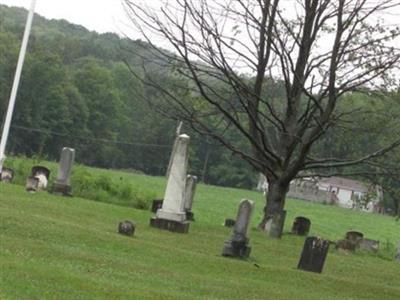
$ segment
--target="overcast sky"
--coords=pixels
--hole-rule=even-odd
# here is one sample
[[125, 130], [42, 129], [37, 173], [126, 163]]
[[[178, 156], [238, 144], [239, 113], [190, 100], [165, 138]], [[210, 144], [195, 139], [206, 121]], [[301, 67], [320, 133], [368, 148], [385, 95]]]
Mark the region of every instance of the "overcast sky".
[[[73, 23], [82, 25], [88, 29], [97, 31], [101, 33], [108, 32], [122, 33], [126, 29], [123, 24], [127, 24], [125, 14], [120, 0], [37, 0], [35, 12], [49, 19], [65, 19]], [[16, 6], [29, 8], [32, 0], [0, 0], [0, 3], [10, 6]], [[147, 0], [156, 4], [159, 0]]]

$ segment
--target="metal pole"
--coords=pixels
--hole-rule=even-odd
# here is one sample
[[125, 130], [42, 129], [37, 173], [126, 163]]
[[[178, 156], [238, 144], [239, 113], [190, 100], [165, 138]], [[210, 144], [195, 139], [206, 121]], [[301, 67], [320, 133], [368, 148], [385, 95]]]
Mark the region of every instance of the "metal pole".
[[5, 150], [12, 118], [17, 93], [20, 79], [25, 57], [28, 42], [32, 24], [36, 2], [36, 0], [32, 0], [26, 24], [23, 38], [20, 51], [13, 84], [10, 96], [8, 108], [5, 119], [1, 138], [0, 145], [0, 173], [2, 172], [3, 164], [6, 157], [5, 154]]

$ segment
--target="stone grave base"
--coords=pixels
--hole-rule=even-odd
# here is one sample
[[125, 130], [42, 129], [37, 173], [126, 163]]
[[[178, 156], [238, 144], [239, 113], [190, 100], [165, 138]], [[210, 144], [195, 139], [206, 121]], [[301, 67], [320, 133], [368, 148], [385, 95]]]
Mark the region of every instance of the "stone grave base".
[[251, 251], [251, 247], [249, 246], [247, 241], [237, 241], [229, 240], [225, 242], [224, 247], [222, 252], [222, 256], [233, 257], [240, 258], [244, 259], [249, 257]]
[[51, 192], [52, 194], [64, 196], [72, 196], [72, 190], [70, 185], [67, 185], [58, 183], [54, 183]]
[[154, 217], [150, 219], [150, 226], [164, 230], [166, 230], [179, 233], [188, 233], [190, 224], [187, 220], [182, 222], [170, 220]]

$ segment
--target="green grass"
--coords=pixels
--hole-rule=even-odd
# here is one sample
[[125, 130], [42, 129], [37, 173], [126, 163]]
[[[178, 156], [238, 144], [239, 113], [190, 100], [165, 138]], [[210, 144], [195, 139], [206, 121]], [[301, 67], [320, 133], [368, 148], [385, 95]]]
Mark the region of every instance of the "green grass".
[[[292, 200], [287, 201], [287, 215], [285, 231], [289, 231], [294, 217], [300, 215], [309, 217], [312, 222], [311, 234], [335, 240], [343, 237], [346, 231], [353, 229], [362, 231], [366, 237], [380, 240], [383, 249], [377, 254], [358, 253], [350, 254], [330, 249], [323, 273], [319, 274], [300, 271], [296, 269], [304, 238], [285, 234], [281, 240], [270, 239], [254, 228], [260, 219], [264, 198], [259, 192], [200, 185], [198, 186], [193, 209], [196, 221], [191, 224], [189, 234], [176, 234], [148, 227], [151, 212], [78, 198], [66, 198], [54, 196], [44, 192], [33, 194], [26, 193], [21, 186], [0, 184], [0, 299], [400, 299], [400, 287], [399, 283], [400, 263], [392, 260], [395, 243], [399, 240], [400, 223], [389, 217], [352, 211], [334, 207]], [[255, 201], [255, 209], [249, 234], [252, 251], [250, 259], [246, 261], [225, 258], [220, 255], [224, 241], [229, 238], [231, 230], [222, 226], [225, 217], [235, 217], [237, 205], [242, 198], [247, 198]], [[166, 179], [121, 172], [112, 172], [96, 169], [88, 169], [95, 174], [110, 174], [116, 178], [122, 178], [144, 188], [152, 190], [158, 197], [162, 197]], [[116, 234], [118, 222], [126, 219], [134, 220], [137, 225], [135, 237], [131, 238]]]

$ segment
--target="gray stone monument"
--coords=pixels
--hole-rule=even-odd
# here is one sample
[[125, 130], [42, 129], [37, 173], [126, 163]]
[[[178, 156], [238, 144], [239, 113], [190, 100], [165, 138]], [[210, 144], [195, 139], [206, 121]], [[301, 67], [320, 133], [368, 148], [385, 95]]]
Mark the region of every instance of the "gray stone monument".
[[379, 249], [380, 242], [378, 240], [374, 240], [366, 238], [364, 238], [360, 241], [359, 246], [360, 250], [362, 250], [370, 252], [377, 253]]
[[175, 232], [184, 233], [188, 232], [190, 223], [186, 220], [185, 203], [185, 195], [188, 161], [188, 148], [190, 139], [188, 135], [182, 134], [177, 139], [176, 147], [171, 160], [171, 166], [167, 181], [167, 185], [161, 209], [158, 209], [156, 213], [156, 217], [151, 218], [150, 225], [154, 227]]
[[185, 193], [185, 203], [184, 207], [186, 214], [187, 221], [188, 220], [194, 220], [194, 215], [192, 211], [193, 200], [194, 198], [197, 182], [197, 176], [189, 175], [187, 175]]
[[6, 183], [11, 183], [14, 176], [14, 172], [13, 169], [9, 168], [3, 168], [1, 173], [0, 174], [0, 181]]
[[240, 258], [248, 258], [252, 248], [248, 245], [249, 241], [247, 234], [248, 229], [250, 222], [253, 209], [254, 205], [252, 200], [243, 199], [239, 205], [237, 218], [234, 226], [232, 238], [225, 242], [222, 254], [224, 256]]
[[66, 196], [72, 196], [72, 193], [70, 183], [70, 176], [75, 156], [75, 149], [65, 147], [62, 149], [57, 178], [53, 186], [53, 190], [52, 191], [54, 194]]

